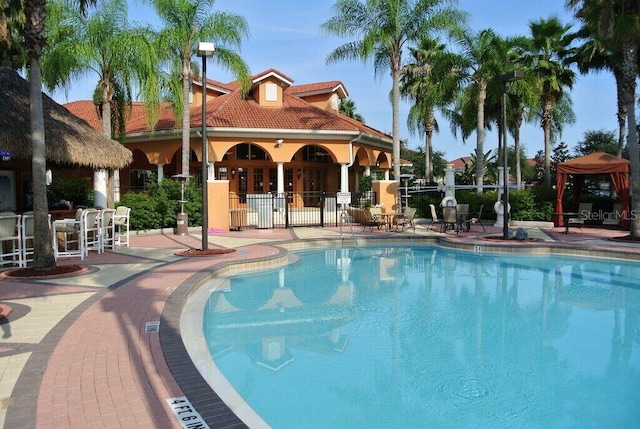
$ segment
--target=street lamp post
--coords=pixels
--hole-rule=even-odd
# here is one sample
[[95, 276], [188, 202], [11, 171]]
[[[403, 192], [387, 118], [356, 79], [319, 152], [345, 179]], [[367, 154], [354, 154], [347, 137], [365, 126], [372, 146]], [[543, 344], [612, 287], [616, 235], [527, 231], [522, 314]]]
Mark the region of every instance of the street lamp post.
[[202, 250], [208, 250], [208, 195], [207, 191], [208, 171], [208, 147], [206, 133], [206, 59], [213, 56], [215, 48], [214, 43], [210, 42], [199, 42], [198, 47], [198, 56], [200, 56], [202, 61], [202, 146]]
[[503, 239], [508, 239], [509, 221], [509, 191], [508, 184], [509, 180], [508, 165], [507, 136], [507, 132], [508, 128], [507, 123], [506, 106], [507, 84], [519, 80], [523, 78], [523, 73], [519, 71], [510, 71], [500, 77], [503, 92], [502, 101], [503, 142], [502, 146], [503, 154], [503, 194], [502, 198], [503, 220]]

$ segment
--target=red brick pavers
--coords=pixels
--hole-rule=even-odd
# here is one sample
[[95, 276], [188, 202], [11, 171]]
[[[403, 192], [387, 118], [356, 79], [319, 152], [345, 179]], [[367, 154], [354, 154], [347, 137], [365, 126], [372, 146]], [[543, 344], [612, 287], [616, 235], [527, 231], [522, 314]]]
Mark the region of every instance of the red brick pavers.
[[[172, 251], [189, 247], [200, 248], [197, 237], [145, 236], [134, 239], [132, 246], [142, 249], [151, 246], [169, 255], [170, 261], [149, 260], [150, 269], [97, 292], [95, 297], [70, 312], [65, 323], [60, 323], [47, 338], [52, 350], [36, 350], [26, 367], [31, 370], [21, 376], [14, 391], [15, 401], [22, 401], [23, 397], [15, 396], [24, 390], [40, 388], [36, 401], [21, 403], [18, 411], [9, 409], [4, 427], [69, 428], [181, 428], [180, 424], [166, 404], [166, 399], [183, 395], [164, 359], [157, 332], [145, 333], [146, 323], [159, 321], [165, 302], [175, 288], [195, 273], [232, 260], [261, 258], [278, 251], [271, 247], [259, 245], [243, 247], [240, 251], [231, 254], [199, 258], [171, 258]], [[127, 257], [115, 251], [92, 256], [82, 263], [94, 262], [96, 266], [116, 260], [125, 265]], [[42, 292], [47, 286], [25, 284], [22, 289]], [[77, 291], [70, 287], [54, 286], [63, 291]], [[129, 256], [130, 262], [140, 263], [141, 259]], [[37, 404], [37, 415], [33, 411]]]
[[[35, 427], [40, 428], [97, 428], [120, 427], [151, 428], [181, 428], [166, 403], [167, 398], [185, 395], [167, 365], [157, 332], [145, 333], [146, 323], [158, 321], [173, 290], [197, 273], [228, 262], [273, 256], [278, 250], [268, 245], [248, 244], [235, 253], [208, 258], [177, 258], [171, 256], [173, 251], [187, 247], [200, 248], [198, 236], [168, 236], [150, 235], [133, 238], [131, 252], [110, 252], [100, 255], [91, 254], [84, 264], [108, 271], [134, 263], [149, 265], [139, 273], [101, 289], [75, 285], [71, 280], [66, 284], [50, 284], [39, 282], [18, 282], [10, 288], [4, 283], [0, 289], [0, 300], [26, 298], [38, 296], [48, 299], [55, 305], [55, 297], [74, 293], [93, 292], [92, 297], [70, 311], [68, 316], [55, 326], [41, 344], [28, 347], [32, 355], [19, 379], [13, 394], [14, 404], [9, 405], [5, 428]], [[274, 241], [295, 239], [295, 231], [272, 230], [230, 233], [220, 237], [241, 242], [249, 237]], [[605, 238], [609, 233], [588, 232], [570, 237], [558, 233], [556, 239], [569, 241]], [[476, 240], [472, 235], [456, 234], [462, 240]], [[374, 235], [397, 235], [374, 231]], [[152, 255], [162, 255], [155, 260]], [[81, 263], [74, 259], [69, 263]], [[3, 350], [9, 354], [10, 347]]]

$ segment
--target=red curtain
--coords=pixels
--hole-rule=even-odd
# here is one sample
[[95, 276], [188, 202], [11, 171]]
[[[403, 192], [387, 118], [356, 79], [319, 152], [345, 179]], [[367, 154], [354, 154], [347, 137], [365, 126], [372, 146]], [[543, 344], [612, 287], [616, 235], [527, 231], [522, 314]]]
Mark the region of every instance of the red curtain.
[[629, 175], [625, 173], [611, 173], [611, 178], [615, 189], [618, 194], [621, 204], [622, 213], [620, 221], [621, 226], [625, 227], [629, 225], [630, 218], [629, 213], [630, 182]]
[[[563, 211], [562, 197], [563, 197], [565, 186], [567, 179], [567, 174], [558, 172], [556, 176], [556, 190], [557, 194], [556, 196], [555, 213], [562, 213]], [[557, 215], [554, 218], [554, 226], [560, 226], [561, 222], [561, 216]]]

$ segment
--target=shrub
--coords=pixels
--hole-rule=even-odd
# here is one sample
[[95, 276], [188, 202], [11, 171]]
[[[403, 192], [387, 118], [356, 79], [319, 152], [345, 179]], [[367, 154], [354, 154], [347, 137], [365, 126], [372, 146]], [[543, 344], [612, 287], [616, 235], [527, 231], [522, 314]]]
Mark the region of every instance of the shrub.
[[[130, 221], [131, 228], [135, 230], [144, 230], [164, 228], [174, 228], [176, 224], [176, 215], [180, 211], [181, 183], [172, 179], [166, 179], [159, 183], [148, 181], [145, 193], [128, 192], [122, 196], [119, 205], [123, 205], [131, 208]], [[184, 209], [187, 214], [189, 226], [197, 226], [202, 224], [202, 189], [194, 181], [190, 181], [189, 185], [185, 187], [184, 196]]]
[[90, 185], [89, 178], [85, 177], [65, 177], [61, 175], [57, 175], [50, 185], [47, 188], [47, 194], [48, 202], [50, 206], [57, 203], [63, 199], [72, 202], [73, 206], [90, 206], [93, 200], [92, 189]]

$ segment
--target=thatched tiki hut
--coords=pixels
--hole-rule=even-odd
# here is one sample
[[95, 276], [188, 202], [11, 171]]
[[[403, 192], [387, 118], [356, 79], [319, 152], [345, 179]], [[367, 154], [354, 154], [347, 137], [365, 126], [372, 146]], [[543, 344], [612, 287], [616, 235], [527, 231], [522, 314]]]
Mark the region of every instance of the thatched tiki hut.
[[[88, 123], [69, 112], [66, 108], [57, 103], [43, 93], [43, 107], [47, 165], [66, 169], [88, 168], [92, 170], [107, 170], [124, 168], [132, 162], [132, 153], [120, 143], [111, 139], [92, 128]], [[12, 169], [17, 170], [29, 169], [32, 153], [29, 104], [29, 83], [21, 77], [5, 61], [0, 68], [0, 151], [7, 158], [12, 159], [9, 164], [3, 162], [0, 166], [0, 170]], [[33, 184], [33, 186], [43, 186], [46, 184]], [[23, 174], [29, 171], [18, 171]]]
[[[53, 259], [46, 220], [46, 183], [34, 183], [44, 181], [44, 171], [35, 173], [29, 160], [33, 159], [30, 114], [30, 85], [13, 70], [6, 61], [0, 67], [0, 157], [0, 173], [2, 173], [0, 190], [2, 201], [10, 200], [14, 210], [18, 208], [16, 201], [18, 197], [22, 198], [22, 209], [29, 208], [25, 198], [31, 190], [36, 190], [38, 195], [44, 195], [35, 206], [35, 246], [34, 265], [37, 269], [49, 268]], [[119, 143], [96, 131], [87, 123], [74, 115], [43, 93], [42, 101], [47, 168], [78, 170], [87, 167], [94, 170], [105, 170], [122, 168], [132, 163], [132, 153]], [[19, 178], [21, 187], [15, 185]]]

